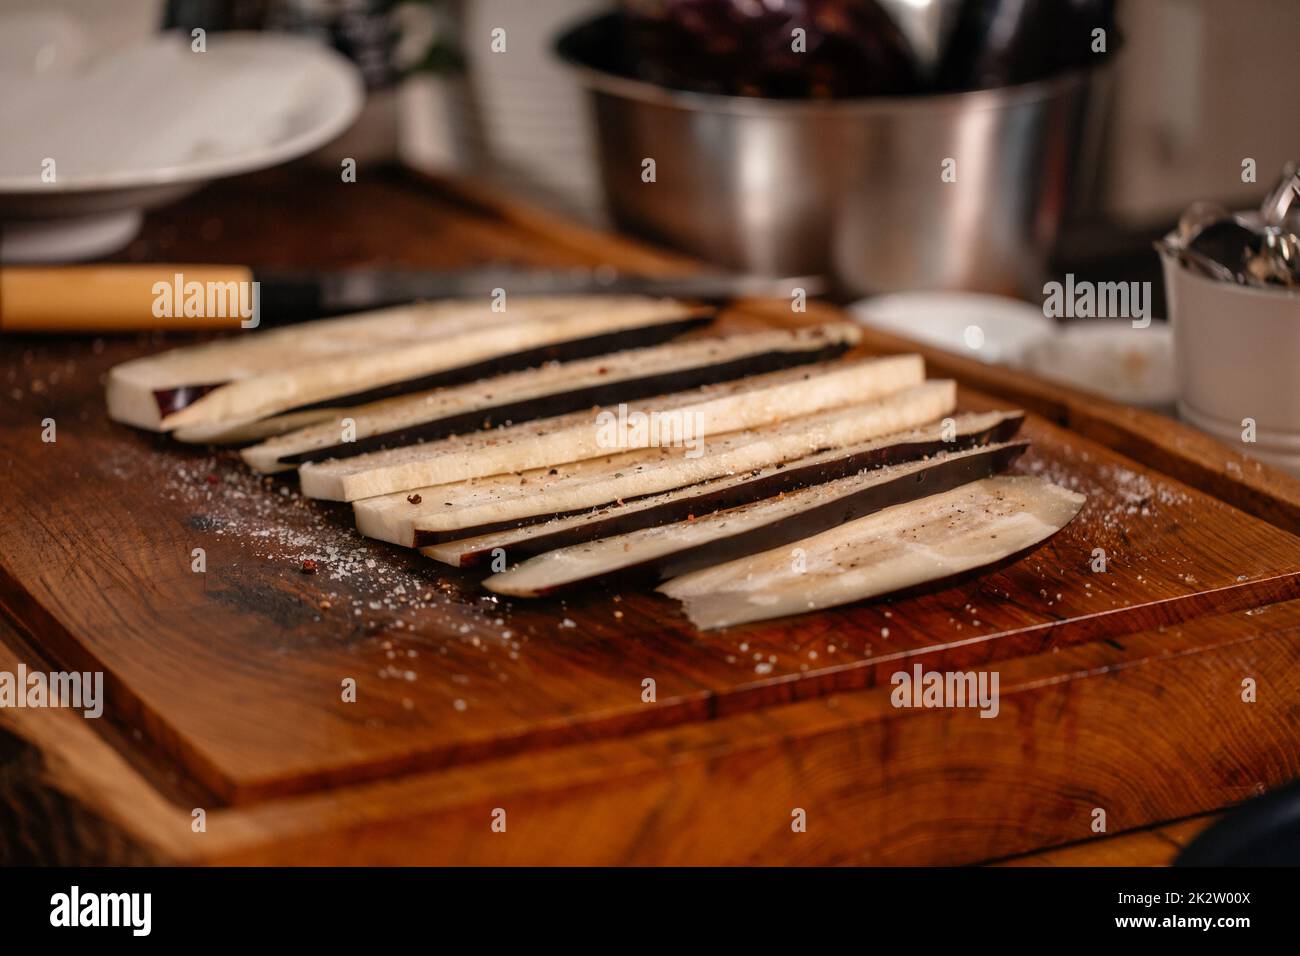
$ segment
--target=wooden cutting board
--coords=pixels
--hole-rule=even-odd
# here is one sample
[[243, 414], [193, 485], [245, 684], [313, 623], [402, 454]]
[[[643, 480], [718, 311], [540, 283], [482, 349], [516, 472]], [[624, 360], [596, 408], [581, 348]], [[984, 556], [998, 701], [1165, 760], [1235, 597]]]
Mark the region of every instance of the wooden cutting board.
[[[1236, 497], [1212, 493], [1213, 454], [1173, 422], [1160, 427], [1193, 443], [1185, 468], [1130, 457], [1149, 436], [1125, 430], [1126, 457], [1068, 426], [1074, 395], [1010, 376], [1009, 400], [963, 387], [964, 410], [1028, 405], [1031, 452], [1016, 466], [1088, 494], [1082, 514], [1042, 548], [988, 572], [886, 601], [711, 633], [697, 633], [667, 599], [614, 587], [539, 604], [486, 597], [472, 576], [356, 535], [348, 508], [301, 499], [292, 480], [254, 478], [231, 454], [192, 449], [106, 421], [101, 380], [110, 365], [169, 343], [141, 340], [5, 339], [0, 375], [7, 406], [0, 423], [0, 601], [18, 631], [11, 650], [34, 665], [106, 672], [106, 719], [87, 722], [60, 711], [0, 711], [0, 741], [10, 738], [21, 774], [0, 773], [0, 808], [27, 810], [25, 844], [15, 840], [0, 809], [0, 861], [32, 849], [124, 859], [316, 862], [967, 862], [1095, 838], [1098, 809], [1111, 833], [1221, 807], [1300, 773], [1295, 731], [1300, 724], [1300, 544], [1286, 518], [1300, 498], [1288, 478], [1253, 470]], [[651, 251], [391, 176], [339, 194], [339, 214], [327, 222], [302, 204], [303, 186], [278, 175], [218, 187], [151, 221], [136, 256], [307, 267], [379, 259], [448, 266], [501, 260], [661, 269], [682, 266]], [[890, 704], [890, 675], [919, 663], [927, 670], [998, 670], [1002, 713], [897, 709]], [[742, 303], [719, 320], [728, 329], [813, 320], [778, 303]], [[297, 227], [259, 228], [282, 211]], [[56, 421], [57, 442], [42, 442], [44, 420]], [[342, 701], [344, 680], [356, 680], [357, 702]], [[31, 807], [61, 807], [33, 826]], [[790, 828], [803, 809], [808, 831]]]

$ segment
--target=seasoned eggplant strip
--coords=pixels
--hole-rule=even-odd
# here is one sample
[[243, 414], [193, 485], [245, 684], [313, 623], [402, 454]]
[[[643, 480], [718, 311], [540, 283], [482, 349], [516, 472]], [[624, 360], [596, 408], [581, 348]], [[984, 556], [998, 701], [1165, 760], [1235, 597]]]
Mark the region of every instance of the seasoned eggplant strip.
[[[701, 629], [719, 628], [847, 604], [947, 578], [1002, 561], [1034, 547], [1068, 525], [1087, 499], [1082, 495], [1031, 476], [998, 476], [967, 484], [940, 495], [886, 509], [794, 543], [678, 577], [660, 586], [657, 590], [682, 602], [691, 621]], [[800, 562], [794, 562], [793, 546], [803, 552]]]
[[[697, 339], [534, 368], [456, 387], [394, 398], [347, 410], [326, 413], [326, 418], [244, 450], [244, 459], [258, 471], [273, 472], [306, 462], [348, 457], [399, 445], [425, 442], [496, 426], [545, 418], [619, 401], [634, 401], [656, 395], [837, 358], [860, 338], [859, 328], [845, 322], [790, 331], [772, 330], [708, 339]], [[350, 419], [352, 441], [343, 441], [344, 419]]]
[[913, 428], [950, 414], [955, 406], [955, 384], [950, 381], [932, 381], [871, 402], [856, 403], [772, 425], [725, 434], [709, 441], [707, 454], [688, 458], [679, 447], [642, 449], [540, 469], [418, 489], [354, 502], [358, 530], [368, 536], [407, 546], [424, 546], [532, 523], [623, 500], [628, 501], [702, 481], [745, 472]]
[[327, 422], [334, 424], [342, 410], [322, 409], [320, 410], [292, 412], [235, 425], [224, 423], [178, 429], [170, 434], [179, 441], [191, 444], [236, 445], [265, 441], [273, 437], [303, 430], [317, 424]]
[[575, 389], [456, 415], [422, 425], [378, 434], [349, 445], [305, 452], [278, 459], [292, 465], [354, 455], [401, 445], [439, 439], [500, 424], [526, 421], [556, 416], [589, 407], [648, 398], [659, 394], [781, 370], [804, 364], [831, 360], [844, 353], [849, 345], [842, 343], [810, 352], [772, 351], [713, 366], [697, 366], [666, 374], [646, 376]]
[[992, 412], [958, 416], [951, 441], [943, 439], [944, 426], [940, 424], [875, 440], [684, 487], [574, 515], [423, 547], [422, 554], [453, 566], [472, 567], [488, 560], [503, 559], [511, 564], [553, 550], [658, 525], [688, 520], [705, 514], [852, 475], [870, 469], [1012, 439], [1024, 421], [1022, 412]]
[[[634, 296], [616, 297], [517, 297], [505, 311], [493, 311], [487, 299], [424, 303], [270, 329], [246, 330], [200, 345], [184, 347], [122, 363], [110, 370], [107, 399], [111, 419], [154, 430], [235, 425], [324, 400], [558, 342], [587, 339], [600, 334], [675, 323], [703, 321], [708, 310], [673, 301]], [[451, 355], [442, 354], [434, 342], [455, 346]], [[476, 350], [472, 340], [476, 335], [485, 339]]]
[[613, 576], [653, 577], [661, 580], [795, 542], [889, 507], [938, 494], [1007, 469], [1029, 444], [1020, 440], [943, 454], [925, 460], [891, 465], [780, 496], [709, 514], [695, 520], [648, 528], [542, 554], [485, 580], [483, 585], [493, 592], [520, 597], [539, 597]]
[[573, 339], [563, 339], [533, 348], [510, 352], [473, 363], [342, 395], [333, 395], [321, 401], [292, 407], [290, 412], [357, 406], [412, 392], [453, 386], [485, 379], [551, 362], [605, 355], [616, 350], [652, 346], [668, 341], [707, 324], [712, 316], [698, 315], [679, 320], [634, 327]]
[[895, 392], [920, 382], [924, 373], [920, 356], [906, 355], [886, 358], [827, 363], [782, 371], [653, 398], [629, 407], [599, 409], [337, 460], [307, 463], [299, 471], [303, 493], [309, 497], [347, 501], [496, 474], [506, 474], [607, 455], [610, 448], [650, 447], [660, 440], [663, 424], [669, 432], [667, 443], [680, 444], [688, 440], [705, 456], [703, 445], [712, 436], [793, 418]]
[[303, 365], [290, 364], [284, 369], [234, 381], [210, 392], [162, 421], [164, 430], [225, 422], [236, 424], [286, 412], [367, 402], [393, 393], [453, 384], [531, 365], [572, 352], [579, 356], [661, 341], [709, 321], [704, 313], [683, 316], [677, 306], [665, 314], [647, 305], [615, 313], [589, 312], [552, 317], [542, 321], [523, 320], [377, 349]]
[[455, 301], [404, 306], [274, 328], [241, 332], [198, 345], [182, 347], [120, 363], [110, 371], [107, 396], [110, 418], [140, 427], [161, 431], [161, 420], [229, 382], [283, 369], [287, 363], [303, 365], [360, 351], [457, 334], [469, 323], [481, 328], [524, 320], [538, 320], [587, 307], [590, 300], [571, 297], [516, 299], [509, 313], [493, 312], [487, 302]]

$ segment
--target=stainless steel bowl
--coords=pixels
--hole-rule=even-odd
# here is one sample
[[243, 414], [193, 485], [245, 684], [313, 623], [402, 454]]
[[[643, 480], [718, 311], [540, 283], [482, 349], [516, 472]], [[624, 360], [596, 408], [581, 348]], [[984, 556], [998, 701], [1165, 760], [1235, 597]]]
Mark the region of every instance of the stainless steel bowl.
[[[1065, 206], [1082, 136], [1091, 72], [1075, 71], [1030, 84], [956, 94], [835, 101], [796, 101], [690, 93], [661, 87], [600, 68], [599, 45], [611, 30], [608, 16], [582, 23], [557, 40], [557, 50], [587, 90], [594, 113], [601, 174], [609, 212], [620, 227], [736, 269], [771, 274], [831, 273], [850, 290], [872, 292], [917, 288], [965, 289], [1009, 293], [1037, 290]], [[655, 160], [655, 182], [643, 181], [643, 160]], [[944, 160], [955, 160], [955, 182], [943, 181]]]

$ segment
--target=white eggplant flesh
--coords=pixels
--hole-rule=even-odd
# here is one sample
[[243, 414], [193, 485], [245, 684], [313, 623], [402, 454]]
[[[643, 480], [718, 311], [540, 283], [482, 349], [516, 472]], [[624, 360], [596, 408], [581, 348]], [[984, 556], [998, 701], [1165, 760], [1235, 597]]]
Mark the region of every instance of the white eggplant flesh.
[[544, 553], [486, 579], [483, 586], [496, 593], [519, 597], [539, 597], [613, 576], [651, 576], [662, 579], [805, 539], [886, 508], [919, 499], [931, 500], [933, 495], [1005, 470], [1026, 447], [1024, 442], [994, 444], [875, 469], [734, 508], [712, 512], [696, 519], [646, 528]]
[[601, 409], [597, 409], [338, 460], [306, 463], [299, 469], [302, 491], [307, 497], [349, 501], [496, 474], [508, 474], [609, 455], [610, 450], [674, 446], [700, 457], [709, 457], [714, 436], [773, 423], [887, 395], [921, 383], [925, 373], [920, 356], [904, 355], [886, 358], [835, 362], [786, 370]]
[[680, 448], [643, 449], [535, 470], [401, 492], [354, 502], [358, 530], [368, 536], [410, 547], [424, 546], [551, 517], [577, 513], [613, 502], [634, 499], [707, 480], [743, 473], [920, 426], [949, 414], [955, 406], [955, 383], [934, 380], [874, 401], [853, 404], [769, 426], [728, 433], [709, 440], [706, 454], [691, 458]]
[[651, 300], [633, 307], [553, 316], [541, 321], [524, 320], [478, 328], [471, 325], [459, 333], [381, 348], [362, 349], [352, 354], [260, 374], [221, 386], [161, 420], [164, 430], [225, 422], [231, 425], [317, 405], [355, 405], [404, 392], [479, 378], [541, 362], [551, 353], [599, 354], [632, 344], [662, 341], [704, 321], [703, 313], [681, 313], [676, 306], [666, 310]]
[[[533, 297], [510, 300], [507, 310], [493, 311], [489, 299], [419, 304], [265, 330], [245, 330], [205, 344], [180, 348], [118, 364], [110, 371], [106, 394], [109, 414], [112, 419], [158, 432], [200, 426], [237, 425], [328, 399], [439, 372], [453, 367], [581, 336], [705, 317], [704, 310], [676, 301], [637, 297]], [[449, 352], [440, 354], [435, 343], [447, 343]], [[477, 347], [472, 340], [477, 335], [485, 338]]]
[[682, 341], [567, 362], [557, 362], [462, 385], [402, 396], [317, 416], [314, 423], [242, 450], [244, 461], [260, 472], [285, 471], [305, 462], [350, 457], [385, 448], [430, 441], [498, 425], [540, 419], [620, 401], [628, 401], [834, 358], [860, 339], [859, 327], [849, 323], [834, 323], [792, 330], [768, 330], [716, 338]]
[[1084, 505], [1085, 496], [1032, 476], [1000, 476], [975, 482], [944, 494], [893, 507], [796, 543], [678, 577], [660, 586], [659, 591], [681, 602], [693, 625], [706, 630], [765, 620], [848, 604], [940, 580], [1003, 561], [1046, 540], [1069, 523]]
[[236, 445], [263, 441], [272, 437], [301, 430], [323, 422], [332, 422], [346, 413], [343, 409], [312, 409], [291, 412], [237, 425], [223, 423], [212, 425], [202, 425], [179, 429], [171, 433], [171, 437], [187, 444]]
[[951, 430], [940, 423], [843, 447], [643, 497], [608, 504], [597, 509], [500, 529], [421, 547], [422, 554], [456, 567], [471, 567], [490, 562], [498, 569], [551, 550], [654, 526], [698, 518], [704, 514], [846, 477], [860, 471], [1012, 439], [1024, 420], [1020, 410], [961, 414], [952, 419]]

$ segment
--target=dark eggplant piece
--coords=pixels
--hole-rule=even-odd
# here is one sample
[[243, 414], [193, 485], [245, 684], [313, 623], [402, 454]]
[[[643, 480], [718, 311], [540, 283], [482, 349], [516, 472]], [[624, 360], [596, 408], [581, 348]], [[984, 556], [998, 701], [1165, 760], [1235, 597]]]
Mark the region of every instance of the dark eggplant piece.
[[772, 424], [709, 437], [706, 454], [692, 457], [679, 448], [641, 448], [518, 473], [501, 474], [366, 499], [353, 503], [358, 529], [365, 535], [407, 546], [428, 545], [589, 511], [612, 502], [629, 501], [703, 481], [738, 474], [911, 429], [950, 414], [955, 405], [955, 387], [952, 381], [929, 381], [873, 401], [848, 403], [817, 414], [798, 416]]
[[303, 464], [299, 472], [303, 493], [309, 497], [350, 501], [498, 474], [507, 474], [608, 455], [611, 448], [649, 448], [666, 437], [668, 443], [690, 441], [690, 453], [704, 454], [704, 443], [723, 433], [769, 424], [889, 394], [919, 383], [925, 374], [920, 356], [905, 355], [805, 366], [648, 399], [631, 406], [597, 409], [342, 459]]
[[[666, 344], [525, 370], [456, 387], [412, 394], [330, 414], [327, 419], [270, 439], [243, 451], [244, 460], [259, 471], [273, 472], [307, 462], [351, 457], [396, 446], [436, 440], [493, 427], [556, 416], [596, 406], [634, 400], [838, 358], [859, 339], [859, 328], [846, 322], [795, 330], [775, 330]], [[342, 418], [350, 418], [354, 440], [343, 442]]]
[[861, 471], [1013, 439], [1024, 420], [1022, 411], [963, 415], [954, 420], [952, 438], [946, 441], [940, 424], [733, 475], [570, 516], [423, 547], [423, 554], [454, 566], [472, 567], [501, 556], [511, 564], [549, 551], [649, 527], [693, 519], [706, 514], [857, 474]]
[[938, 495], [898, 505], [782, 546], [678, 577], [657, 588], [660, 592], [682, 602], [689, 618], [700, 629], [710, 629], [781, 617], [842, 605], [941, 580], [1008, 559], [1041, 543], [1069, 523], [1083, 506], [1086, 496], [1031, 476], [997, 476], [970, 483]]
[[546, 360], [554, 349], [581, 356], [665, 339], [709, 321], [709, 309], [636, 295], [515, 298], [504, 311], [494, 312], [488, 300], [426, 303], [266, 330], [244, 331], [216, 340], [122, 363], [110, 371], [106, 397], [112, 419], [156, 431], [233, 427], [289, 411], [365, 400], [380, 390], [422, 388], [462, 376], [480, 377], [503, 366], [520, 367]]
[[480, 361], [375, 387], [292, 407], [291, 411], [357, 406], [412, 392], [459, 385], [553, 362], [604, 355], [617, 350], [649, 347], [671, 340], [707, 324], [713, 319], [711, 314], [700, 314], [669, 322], [658, 322], [578, 338], [566, 339], [532, 348], [511, 352]]
[[520, 597], [538, 597], [612, 576], [650, 577], [662, 580], [795, 542], [898, 504], [932, 496], [1004, 471], [1028, 447], [1028, 442], [1019, 441], [942, 454], [930, 459], [888, 466], [738, 507], [715, 512], [693, 521], [657, 526], [543, 554], [485, 580], [483, 586], [496, 593]]

